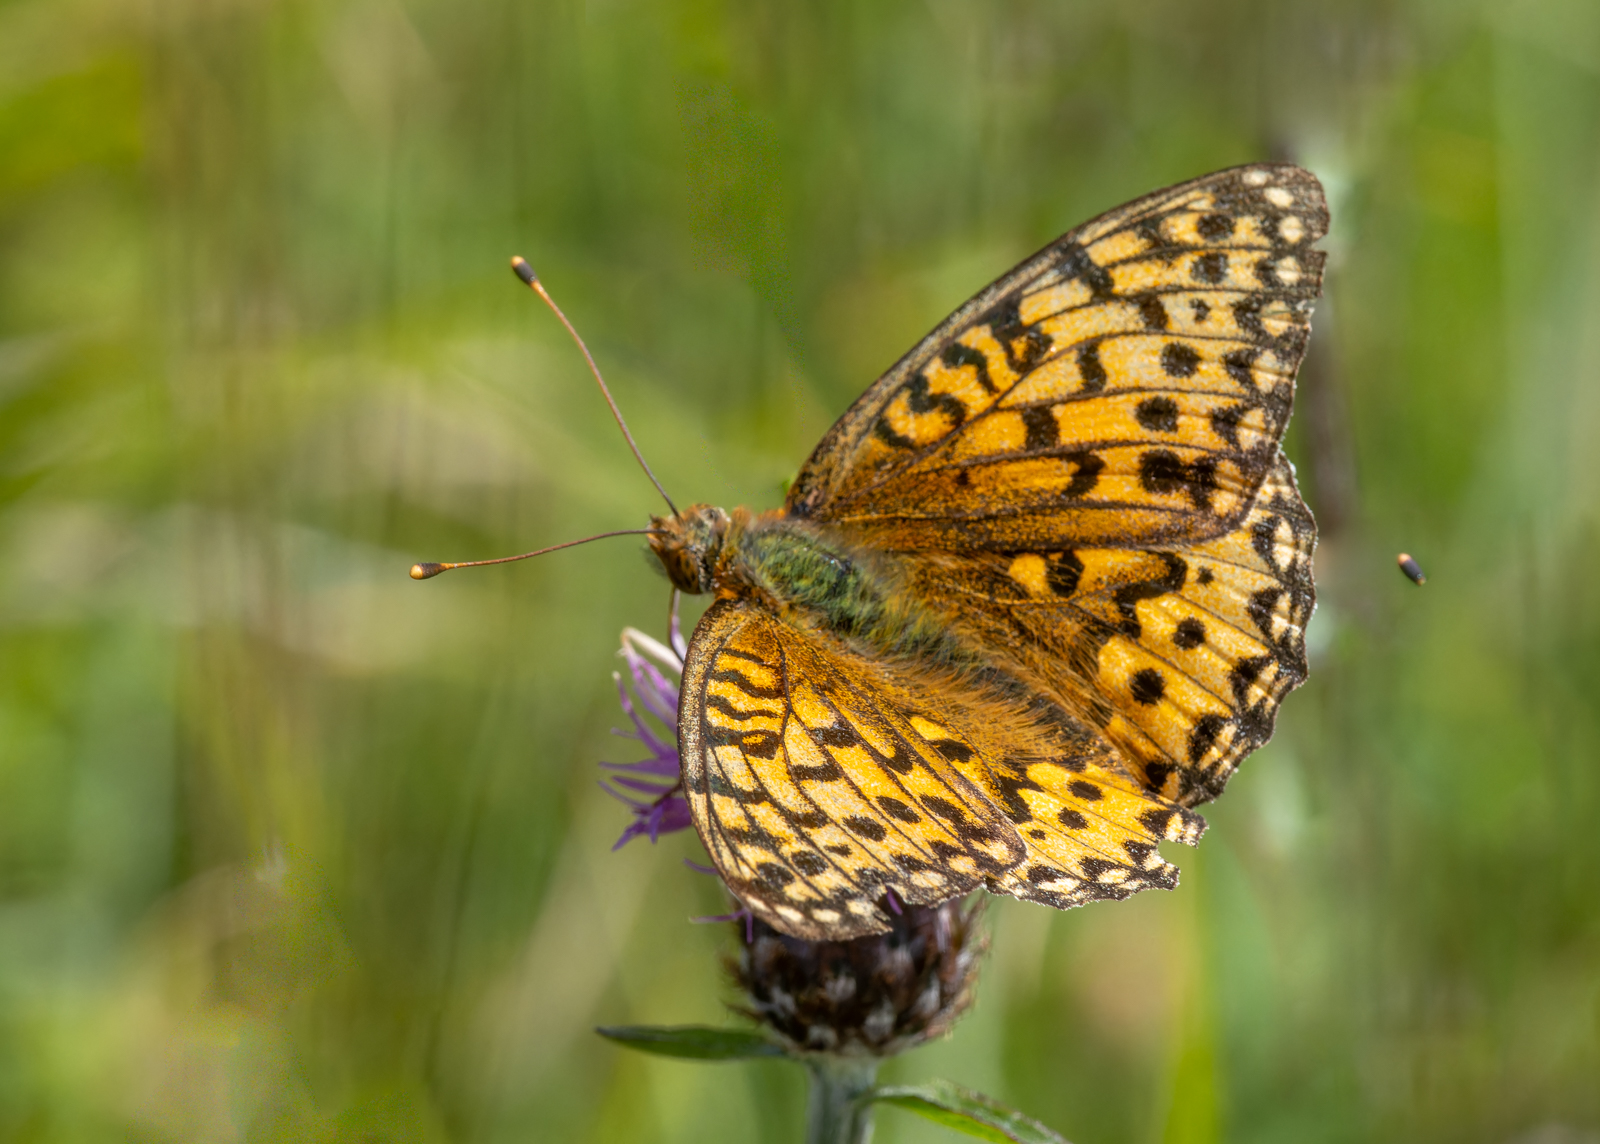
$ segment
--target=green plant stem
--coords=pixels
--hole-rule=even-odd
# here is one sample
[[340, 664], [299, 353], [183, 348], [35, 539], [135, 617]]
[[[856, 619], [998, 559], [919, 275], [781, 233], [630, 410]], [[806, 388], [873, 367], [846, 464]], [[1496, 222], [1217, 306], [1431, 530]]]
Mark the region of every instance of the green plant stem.
[[806, 1059], [811, 1078], [808, 1106], [807, 1144], [869, 1144], [872, 1132], [872, 1105], [857, 1099], [873, 1087], [880, 1062], [876, 1057], [817, 1055]]

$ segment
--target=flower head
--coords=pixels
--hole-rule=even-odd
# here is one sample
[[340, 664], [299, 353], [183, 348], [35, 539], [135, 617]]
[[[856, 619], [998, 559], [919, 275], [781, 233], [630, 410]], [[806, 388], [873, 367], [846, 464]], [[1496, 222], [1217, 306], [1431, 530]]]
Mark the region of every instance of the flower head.
[[[758, 919], [739, 902], [733, 912], [696, 922], [736, 922], [741, 940], [738, 956], [726, 966], [744, 995], [740, 1011], [762, 1023], [791, 1054], [823, 1053], [861, 1058], [890, 1056], [945, 1033], [968, 1007], [988, 940], [979, 922], [981, 905], [956, 899], [931, 907], [903, 903], [889, 890], [886, 902], [894, 917], [888, 932], [846, 941], [810, 942], [785, 935]], [[620, 653], [627, 663], [631, 686], [615, 673], [621, 705], [635, 729], [615, 733], [642, 742], [649, 756], [630, 764], [603, 763], [614, 774], [601, 786], [630, 807], [633, 817], [613, 849], [642, 834], [652, 839], [693, 825], [683, 790], [676, 739], [679, 692], [686, 648], [674, 611], [667, 645], [632, 628], [624, 629]], [[685, 861], [691, 868], [713, 875], [716, 869]]]
[[753, 939], [742, 944], [738, 958], [727, 963], [732, 975], [748, 999], [747, 1014], [762, 1022], [791, 1052], [891, 1056], [945, 1033], [970, 1004], [987, 938], [980, 924], [981, 898], [968, 905], [957, 898], [932, 908], [908, 904], [896, 910], [891, 928], [885, 933], [839, 942], [812, 942], [785, 936], [759, 920], [753, 922]]

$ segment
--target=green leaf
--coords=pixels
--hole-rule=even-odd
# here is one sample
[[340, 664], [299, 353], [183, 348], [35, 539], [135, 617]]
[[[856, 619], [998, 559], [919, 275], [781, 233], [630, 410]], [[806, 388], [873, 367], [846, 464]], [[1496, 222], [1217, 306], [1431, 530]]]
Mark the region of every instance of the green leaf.
[[741, 1030], [700, 1026], [618, 1026], [596, 1028], [599, 1034], [618, 1043], [640, 1051], [682, 1059], [720, 1061], [782, 1056], [784, 1050], [757, 1034]]
[[920, 1085], [879, 1087], [864, 1095], [862, 1100], [894, 1105], [971, 1136], [1001, 1144], [1069, 1144], [1063, 1137], [1033, 1119], [984, 1095], [966, 1090], [948, 1081], [936, 1080]]

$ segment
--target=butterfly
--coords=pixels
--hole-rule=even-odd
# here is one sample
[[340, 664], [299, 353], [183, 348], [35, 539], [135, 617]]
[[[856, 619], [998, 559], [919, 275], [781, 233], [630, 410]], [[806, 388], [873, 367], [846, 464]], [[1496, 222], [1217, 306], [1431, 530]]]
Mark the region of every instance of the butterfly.
[[699, 505], [652, 519], [650, 544], [678, 590], [715, 595], [688, 642], [678, 719], [682, 780], [696, 828], [725, 884], [757, 918], [798, 939], [840, 940], [886, 930], [899, 901], [931, 905], [978, 888], [1060, 908], [1176, 885], [1178, 872], [1157, 852], [1160, 841], [1197, 842], [1206, 824], [1192, 808], [1217, 796], [1243, 757], [1270, 738], [1280, 701], [1306, 677], [1304, 631], [1315, 602], [1310, 564], [1316, 529], [1280, 446], [1322, 276], [1328, 208], [1316, 177], [1292, 164], [1258, 164], [1221, 171], [1139, 198], [1071, 231], [970, 299], [875, 382], [824, 436], [773, 513]]

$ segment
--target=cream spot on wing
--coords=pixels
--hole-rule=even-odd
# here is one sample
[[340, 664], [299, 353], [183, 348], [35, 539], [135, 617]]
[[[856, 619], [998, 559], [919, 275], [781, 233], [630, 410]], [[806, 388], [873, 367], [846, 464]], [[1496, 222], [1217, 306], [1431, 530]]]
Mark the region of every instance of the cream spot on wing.
[[1304, 234], [1304, 227], [1298, 216], [1290, 215], [1281, 220], [1278, 227], [1281, 238], [1287, 243], [1296, 244], [1301, 240]]
[[1279, 281], [1286, 285], [1293, 285], [1300, 280], [1301, 270], [1298, 261], [1292, 257], [1281, 259], [1274, 267], [1274, 274]]
[[1092, 297], [1089, 287], [1076, 278], [1068, 282], [1053, 286], [1024, 296], [1019, 307], [1019, 315], [1023, 323], [1030, 325], [1068, 309], [1088, 303]]
[[1264, 192], [1264, 197], [1272, 204], [1281, 208], [1286, 208], [1293, 204], [1294, 200], [1293, 193], [1284, 187], [1271, 187]]
[[1242, 181], [1246, 184], [1252, 186], [1261, 186], [1269, 181], [1269, 173], [1263, 170], [1253, 170], [1244, 175]]
[[1132, 257], [1142, 252], [1146, 247], [1146, 241], [1135, 231], [1120, 231], [1092, 244], [1087, 250], [1094, 261], [1102, 266]]
[[1023, 553], [1014, 558], [1008, 570], [1011, 578], [1035, 596], [1046, 596], [1050, 594], [1047, 579], [1048, 564], [1043, 556], [1035, 553]]

